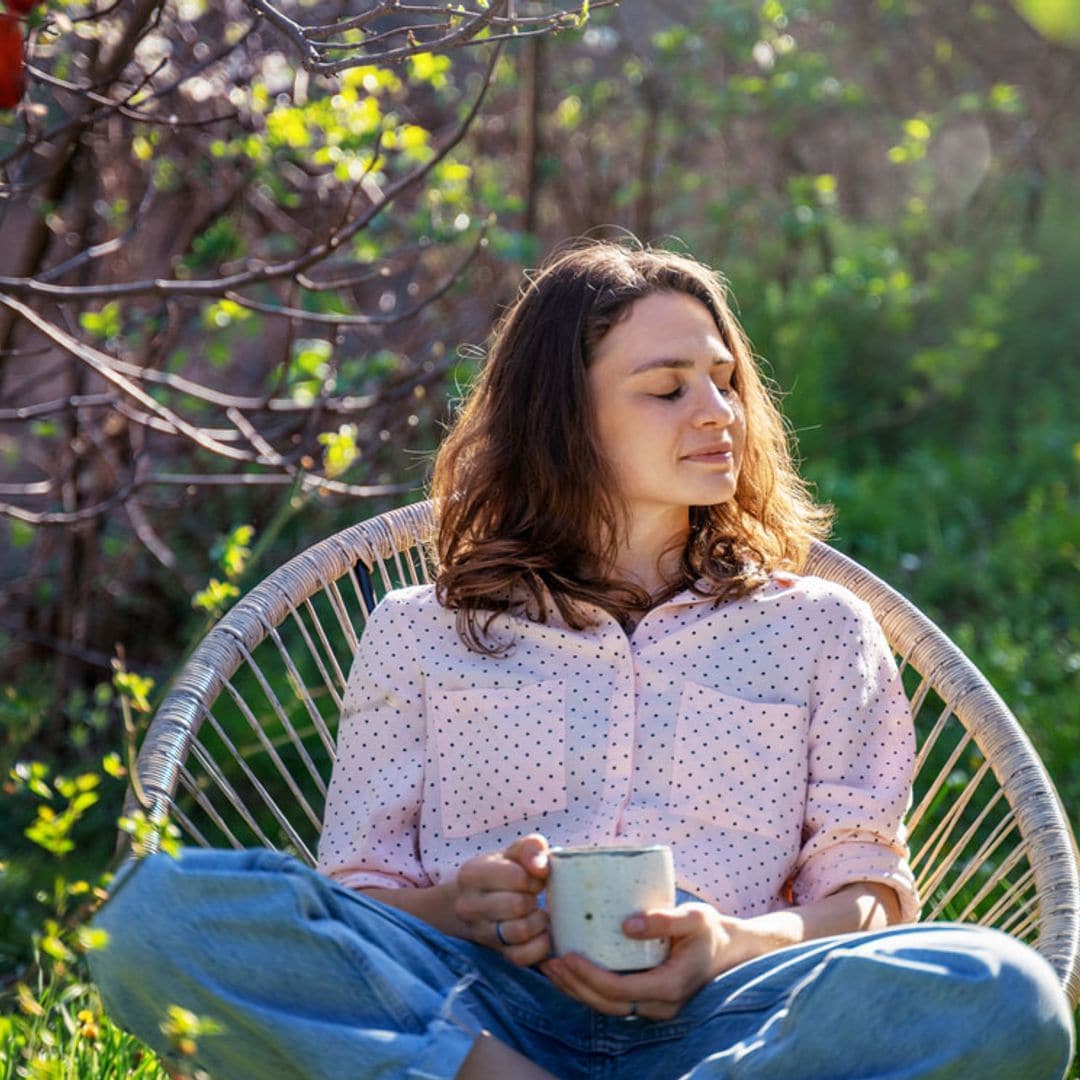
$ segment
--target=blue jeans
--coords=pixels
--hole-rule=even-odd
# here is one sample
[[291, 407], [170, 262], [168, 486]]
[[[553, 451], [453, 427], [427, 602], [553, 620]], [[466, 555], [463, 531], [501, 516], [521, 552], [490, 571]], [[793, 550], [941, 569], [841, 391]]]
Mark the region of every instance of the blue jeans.
[[970, 1080], [1058, 1080], [1068, 1067], [1073, 1037], [1070, 1009], [1049, 965], [1033, 950], [996, 931], [954, 924], [926, 924], [819, 940], [772, 953], [723, 974], [696, 994], [673, 1021], [604, 1016], [564, 995], [536, 970], [514, 968], [493, 950], [444, 935], [413, 917], [325, 879], [289, 857], [273, 852], [188, 849], [177, 859], [154, 855], [122, 873], [95, 923], [110, 934], [108, 946], [91, 955], [91, 968], [111, 1015], [168, 1058], [168, 1047], [159, 1026], [168, 1005], [177, 1004], [218, 1021], [226, 1031], [199, 1038], [197, 1061], [217, 1079], [454, 1077], [483, 1028], [562, 1079], [851, 1080], [924, 1078]]

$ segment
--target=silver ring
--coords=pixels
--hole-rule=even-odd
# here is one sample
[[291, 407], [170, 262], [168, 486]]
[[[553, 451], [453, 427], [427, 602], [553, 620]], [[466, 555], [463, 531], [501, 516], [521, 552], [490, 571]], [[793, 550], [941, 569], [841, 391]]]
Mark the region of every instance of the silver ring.
[[629, 1010], [626, 1015], [626, 1019], [637, 1018], [638, 1012], [638, 1002], [632, 1001], [629, 1006]]
[[495, 921], [495, 929], [498, 940], [505, 947], [509, 947], [511, 943], [506, 940], [503, 934], [501, 921]]

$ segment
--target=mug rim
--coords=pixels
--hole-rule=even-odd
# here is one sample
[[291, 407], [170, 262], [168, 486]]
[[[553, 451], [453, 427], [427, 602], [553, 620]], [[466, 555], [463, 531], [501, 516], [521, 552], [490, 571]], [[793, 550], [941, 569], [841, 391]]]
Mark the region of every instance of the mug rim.
[[592, 846], [580, 845], [556, 846], [549, 848], [548, 855], [558, 857], [597, 856], [629, 856], [670, 851], [669, 845], [657, 843], [649, 845], [596, 845]]

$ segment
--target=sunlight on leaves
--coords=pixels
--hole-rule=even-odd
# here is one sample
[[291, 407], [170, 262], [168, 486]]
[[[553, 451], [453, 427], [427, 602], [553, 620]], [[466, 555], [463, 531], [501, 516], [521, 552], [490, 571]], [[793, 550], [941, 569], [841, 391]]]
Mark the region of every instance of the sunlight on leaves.
[[195, 594], [192, 599], [192, 605], [196, 608], [212, 615], [220, 614], [231, 600], [239, 596], [240, 592], [236, 586], [228, 582], [222, 582], [215, 578], [211, 578], [207, 586]]
[[1080, 0], [1013, 0], [1014, 6], [1019, 14], [1041, 34], [1052, 41], [1064, 44], [1080, 45]]
[[319, 443], [324, 446], [323, 465], [326, 475], [332, 478], [340, 475], [352, 465], [360, 454], [356, 441], [357, 430], [355, 425], [347, 424], [342, 426], [335, 432], [323, 432], [318, 437]]
[[136, 711], [147, 713], [151, 711], [148, 696], [154, 686], [154, 678], [123, 670], [116, 670], [113, 679], [114, 686], [129, 702]]

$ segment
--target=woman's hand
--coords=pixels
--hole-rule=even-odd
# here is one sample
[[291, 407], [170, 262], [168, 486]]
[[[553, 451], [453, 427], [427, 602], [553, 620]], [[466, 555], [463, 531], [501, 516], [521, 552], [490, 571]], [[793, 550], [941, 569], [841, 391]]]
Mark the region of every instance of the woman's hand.
[[540, 967], [562, 991], [602, 1013], [625, 1016], [631, 1013], [656, 1020], [673, 1018], [700, 988], [718, 975], [746, 961], [784, 947], [827, 936], [882, 928], [900, 921], [900, 904], [891, 886], [878, 882], [855, 882], [811, 903], [744, 919], [724, 915], [706, 903], [688, 903], [669, 910], [655, 910], [627, 918], [622, 927], [631, 938], [671, 938], [671, 950], [666, 962], [648, 971], [620, 976], [575, 955], [553, 958]]
[[502, 852], [477, 856], [464, 863], [459, 869], [455, 884], [454, 913], [469, 939], [497, 950], [511, 963], [523, 967], [537, 964], [551, 953], [547, 913], [538, 907], [537, 897], [546, 884], [549, 871], [547, 839], [539, 834], [531, 834], [519, 839]]
[[541, 970], [565, 993], [599, 1012], [617, 1016], [637, 1015], [654, 1020], [671, 1020], [700, 988], [724, 971], [769, 949], [747, 921], [721, 914], [706, 903], [687, 903], [672, 909], [655, 910], [628, 918], [622, 926], [628, 937], [642, 939], [671, 938], [670, 956], [660, 965], [647, 971], [624, 974], [613, 973], [576, 954], [551, 959], [541, 965]]

